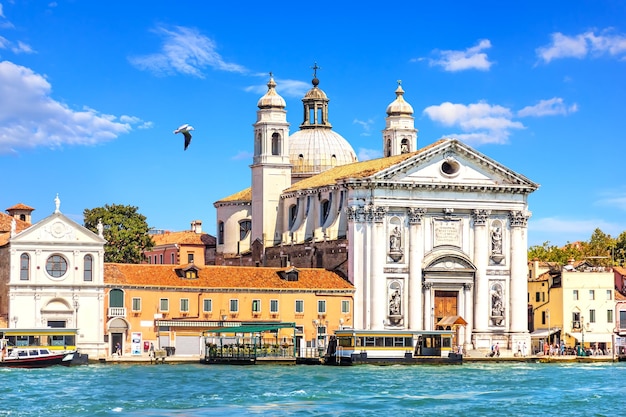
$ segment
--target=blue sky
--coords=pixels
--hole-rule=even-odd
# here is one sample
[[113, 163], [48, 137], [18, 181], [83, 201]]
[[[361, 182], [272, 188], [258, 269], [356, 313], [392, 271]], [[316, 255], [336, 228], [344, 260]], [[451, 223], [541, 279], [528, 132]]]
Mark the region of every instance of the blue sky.
[[[0, 201], [2, 210], [20, 202], [34, 207], [35, 222], [54, 212], [54, 196], [59, 193], [62, 212], [81, 223], [83, 210], [110, 204], [136, 205], [154, 229], [188, 230], [193, 219], [202, 220], [205, 232], [216, 233], [213, 202], [249, 186], [253, 131], [258, 101], [272, 72], [286, 102], [292, 134], [302, 121], [302, 96], [310, 87], [313, 63], [318, 62], [320, 86], [330, 98], [329, 117], [334, 129], [351, 143], [361, 160], [380, 157], [386, 107], [394, 98], [398, 80], [402, 80], [406, 100], [414, 107], [419, 148], [445, 137], [455, 137], [542, 186], [530, 198], [529, 245], [588, 240], [596, 226], [615, 237], [626, 229], [626, 187], [621, 160], [626, 149], [626, 4], [621, 1], [420, 1], [399, 3], [319, 1], [311, 2], [275, 1], [271, 2], [125, 1], [0, 1], [0, 165], [3, 174]], [[194, 125], [195, 133], [189, 149], [183, 152], [183, 137], [172, 132], [183, 123]]]

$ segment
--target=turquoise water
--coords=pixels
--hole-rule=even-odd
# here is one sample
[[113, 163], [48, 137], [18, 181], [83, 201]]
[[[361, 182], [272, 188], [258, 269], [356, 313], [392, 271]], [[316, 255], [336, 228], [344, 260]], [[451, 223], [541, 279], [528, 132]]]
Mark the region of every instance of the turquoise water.
[[182, 364], [144, 365], [119, 365], [99, 364], [68, 368], [58, 367], [43, 369], [0, 369], [0, 416], [185, 416], [385, 416], [411, 415], [500, 416], [566, 415], [609, 416], [619, 415], [625, 391], [626, 363], [575, 364], [467, 363], [460, 366], [365, 366], [343, 367], [308, 366], [233, 366]]

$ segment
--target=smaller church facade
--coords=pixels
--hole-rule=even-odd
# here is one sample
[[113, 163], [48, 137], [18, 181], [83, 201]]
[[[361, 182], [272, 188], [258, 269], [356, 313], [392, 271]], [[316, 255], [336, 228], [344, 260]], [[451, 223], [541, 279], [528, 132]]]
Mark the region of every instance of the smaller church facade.
[[460, 316], [467, 324], [458, 329], [456, 342], [466, 349], [487, 349], [497, 342], [503, 350], [520, 342], [530, 342], [527, 317], [527, 245], [528, 197], [539, 185], [456, 139], [441, 139], [419, 150], [412, 106], [404, 100], [404, 90], [398, 85], [395, 99], [387, 108], [386, 126], [382, 133], [382, 158], [358, 162], [349, 143], [333, 131], [329, 120], [328, 99], [315, 76], [312, 89], [303, 97], [304, 118], [299, 131], [289, 136], [284, 100], [276, 93], [276, 83], [270, 78], [267, 92], [258, 102], [257, 121], [254, 126], [254, 151], [251, 187], [216, 202], [218, 230], [216, 264], [293, 265], [299, 267], [323, 267], [337, 272], [354, 285], [354, 328], [368, 330], [433, 330]]
[[39, 222], [21, 231], [12, 231], [8, 244], [0, 247], [0, 256], [7, 267], [0, 267], [0, 315], [7, 318], [7, 327], [25, 329], [56, 328], [76, 329], [76, 348], [92, 357], [106, 356], [106, 346], [102, 329], [104, 325], [104, 281], [103, 272], [105, 239], [80, 225], [60, 212], [60, 201], [57, 195], [55, 212]]

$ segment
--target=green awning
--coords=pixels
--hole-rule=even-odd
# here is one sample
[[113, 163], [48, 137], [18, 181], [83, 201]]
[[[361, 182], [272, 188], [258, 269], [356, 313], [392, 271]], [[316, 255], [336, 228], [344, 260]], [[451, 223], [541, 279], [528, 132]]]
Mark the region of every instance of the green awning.
[[296, 324], [294, 323], [277, 323], [273, 324], [246, 325], [238, 326], [220, 327], [212, 329], [207, 329], [202, 333], [216, 333], [220, 334], [225, 333], [256, 333], [276, 330], [284, 328], [295, 328]]

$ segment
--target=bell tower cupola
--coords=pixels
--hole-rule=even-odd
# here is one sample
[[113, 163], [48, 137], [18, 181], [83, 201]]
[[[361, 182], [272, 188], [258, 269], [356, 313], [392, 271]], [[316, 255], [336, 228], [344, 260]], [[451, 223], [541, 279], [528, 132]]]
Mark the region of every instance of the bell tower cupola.
[[383, 131], [383, 152], [385, 157], [393, 156], [405, 153], [413, 152], [417, 150], [417, 141], [418, 131], [414, 126], [413, 107], [403, 99], [404, 92], [399, 79], [397, 89], [395, 90], [396, 98], [387, 108], [386, 127]]

